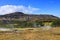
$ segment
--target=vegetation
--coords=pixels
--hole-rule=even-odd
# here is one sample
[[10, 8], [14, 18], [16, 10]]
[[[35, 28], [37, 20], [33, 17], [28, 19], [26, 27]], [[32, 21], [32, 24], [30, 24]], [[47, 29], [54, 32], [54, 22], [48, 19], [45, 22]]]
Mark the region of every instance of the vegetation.
[[34, 22], [24, 21], [10, 20], [11, 21], [7, 20], [4, 20], [6, 21], [2, 20], [0, 23], [0, 27], [4, 27], [9, 28], [12, 26], [15, 28], [28, 28], [26, 27], [30, 28], [28, 27], [34, 27], [34, 23], [37, 27], [38, 25], [43, 26], [44, 25], [43, 22], [38, 21], [38, 20]]
[[34, 28], [36, 29], [32, 28], [34, 30], [30, 30], [26, 28], [26, 30], [24, 27], [25, 30], [18, 32], [0, 32], [0, 40], [60, 40], [60, 28], [58, 26], [57, 28], [53, 28], [48, 30], [44, 30], [40, 28]]
[[[11, 20], [9, 21], [4, 22], [6, 21], [0, 21], [0, 27], [4, 27], [9, 28], [13, 27], [16, 28], [26, 28], [29, 27], [27, 28], [36, 27], [34, 26], [39, 27], [44, 26], [44, 22], [46, 24], [45, 22], [39, 20], [33, 21], [35, 22], [23, 21]], [[56, 20], [52, 22], [51, 21], [51, 26], [54, 27], [59, 27], [60, 25], [60, 20]], [[47, 26], [49, 24], [48, 22]]]
[[35, 22], [37, 25], [44, 26], [43, 22], [44, 24], [44, 22], [37, 20]]
[[56, 20], [52, 22], [52, 26], [55, 27], [60, 27], [60, 20]]

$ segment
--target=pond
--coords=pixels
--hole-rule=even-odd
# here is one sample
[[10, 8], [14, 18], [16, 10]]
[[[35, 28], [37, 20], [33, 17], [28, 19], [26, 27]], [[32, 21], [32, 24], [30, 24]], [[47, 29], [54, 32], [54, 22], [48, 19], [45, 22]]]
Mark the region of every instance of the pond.
[[13, 31], [9, 28], [0, 28], [0, 31]]

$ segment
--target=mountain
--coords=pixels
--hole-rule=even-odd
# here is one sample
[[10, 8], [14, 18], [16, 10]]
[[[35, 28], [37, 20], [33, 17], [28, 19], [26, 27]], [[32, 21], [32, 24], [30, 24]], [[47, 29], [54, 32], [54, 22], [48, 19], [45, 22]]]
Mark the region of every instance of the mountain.
[[43, 15], [37, 15], [29, 14], [25, 14], [21, 12], [15, 12], [13, 13], [6, 14], [4, 15], [0, 15], [0, 20], [3, 20], [3, 18], [7, 19], [11, 18], [9, 19], [16, 20], [25, 21], [32, 20], [30, 21], [35, 20], [45, 21], [49, 20], [51, 20], [49, 21], [58, 19], [60, 18], [52, 15], [45, 15], [47, 14]]

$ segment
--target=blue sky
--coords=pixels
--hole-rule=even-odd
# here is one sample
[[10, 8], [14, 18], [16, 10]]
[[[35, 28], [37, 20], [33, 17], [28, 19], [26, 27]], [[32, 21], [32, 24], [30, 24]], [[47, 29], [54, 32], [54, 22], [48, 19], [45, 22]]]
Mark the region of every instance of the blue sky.
[[[24, 9], [26, 10], [25, 8], [29, 9], [27, 7], [30, 6], [31, 9], [30, 8], [28, 12], [30, 11], [32, 14], [50, 14], [50, 15], [54, 15], [60, 17], [60, 0], [0, 0], [0, 9], [3, 9], [3, 6], [5, 6], [5, 5], [12, 5], [13, 6], [14, 5], [14, 6], [21, 6], [22, 5]], [[40, 10], [37, 10], [37, 11], [35, 10], [35, 12], [32, 12], [30, 11], [32, 9], [33, 10], [33, 8], [35, 8]], [[2, 12], [0, 11], [0, 13]], [[24, 12], [26, 12], [24, 11]], [[2, 7], [2, 8], [1, 8]], [[6, 8], [6, 7], [5, 7]], [[20, 8], [21, 9], [21, 8]]]

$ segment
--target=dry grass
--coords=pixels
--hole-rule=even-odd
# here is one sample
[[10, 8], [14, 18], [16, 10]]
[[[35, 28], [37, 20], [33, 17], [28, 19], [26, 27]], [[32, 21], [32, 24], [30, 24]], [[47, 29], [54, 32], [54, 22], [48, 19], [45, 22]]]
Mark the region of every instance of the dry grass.
[[43, 30], [39, 28], [35, 28], [34, 30], [30, 29], [32, 30], [28, 29], [24, 30], [25, 31], [18, 32], [6, 33], [0, 33], [0, 40], [60, 40], [60, 28], [52, 28], [48, 30]]

